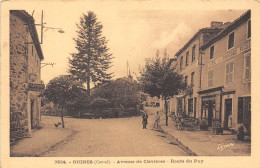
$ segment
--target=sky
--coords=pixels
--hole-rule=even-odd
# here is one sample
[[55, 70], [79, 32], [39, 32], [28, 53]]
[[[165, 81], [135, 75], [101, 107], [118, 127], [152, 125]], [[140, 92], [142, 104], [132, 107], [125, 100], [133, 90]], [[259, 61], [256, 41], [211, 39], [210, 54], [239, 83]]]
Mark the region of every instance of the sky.
[[[30, 14], [34, 12], [33, 16], [37, 24], [41, 22], [41, 9], [44, 13], [43, 18], [46, 23], [45, 26], [49, 27], [62, 28], [66, 32], [61, 34], [56, 30], [47, 30], [43, 35], [43, 41], [42, 48], [44, 56], [42, 63], [55, 63], [55, 66], [46, 66], [41, 69], [41, 77], [45, 84], [55, 77], [62, 75], [67, 74], [68, 70], [68, 58], [71, 57], [70, 53], [76, 52], [75, 45], [73, 38], [77, 37], [76, 31], [77, 29], [76, 25], [79, 21], [82, 14], [91, 11], [95, 12], [99, 21], [103, 26], [103, 35], [109, 40], [108, 44], [109, 50], [113, 55], [113, 67], [109, 70], [114, 73], [114, 79], [127, 76], [127, 60], [129, 63], [131, 72], [135, 78], [138, 73], [138, 68], [145, 64], [145, 58], [154, 57], [158, 49], [162, 52], [166, 48], [170, 57], [174, 57], [175, 54], [200, 28], [209, 27], [211, 21], [219, 21], [224, 22], [233, 21], [247, 10], [179, 10], [167, 9], [163, 10], [154, 8], [150, 9], [136, 8], [127, 8], [99, 6], [97, 3], [88, 4], [81, 1], [81, 3], [63, 3], [59, 6], [50, 3], [40, 6], [32, 6], [22, 8]], [[40, 30], [38, 26], [38, 33], [40, 36]]]

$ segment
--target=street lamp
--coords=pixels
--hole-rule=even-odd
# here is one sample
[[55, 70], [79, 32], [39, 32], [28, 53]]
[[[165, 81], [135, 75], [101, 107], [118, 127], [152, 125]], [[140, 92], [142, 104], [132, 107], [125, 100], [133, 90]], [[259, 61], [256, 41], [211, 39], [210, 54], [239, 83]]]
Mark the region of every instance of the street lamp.
[[[65, 33], [62, 29], [62, 28], [47, 27], [44, 26], [45, 23], [43, 23], [43, 9], [42, 11], [41, 22], [40, 27], [41, 25], [41, 40], [40, 44], [43, 44], [43, 33], [50, 29], [58, 29], [58, 32], [61, 33]], [[46, 30], [43, 31], [44, 27]]]

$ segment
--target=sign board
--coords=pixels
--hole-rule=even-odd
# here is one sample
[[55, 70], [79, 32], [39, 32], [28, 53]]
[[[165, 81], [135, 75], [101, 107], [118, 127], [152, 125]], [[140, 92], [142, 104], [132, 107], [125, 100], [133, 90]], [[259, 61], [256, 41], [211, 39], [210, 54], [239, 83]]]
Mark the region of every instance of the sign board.
[[250, 49], [251, 49], [251, 41], [246, 41], [243, 45], [236, 49], [231, 51], [227, 52], [227, 54], [221, 57], [216, 59], [209, 62], [208, 67], [211, 67], [217, 64], [222, 62], [227, 59], [231, 58], [241, 53]]
[[28, 85], [28, 90], [33, 91], [40, 91], [45, 89], [45, 85], [44, 84], [40, 84], [30, 83]]

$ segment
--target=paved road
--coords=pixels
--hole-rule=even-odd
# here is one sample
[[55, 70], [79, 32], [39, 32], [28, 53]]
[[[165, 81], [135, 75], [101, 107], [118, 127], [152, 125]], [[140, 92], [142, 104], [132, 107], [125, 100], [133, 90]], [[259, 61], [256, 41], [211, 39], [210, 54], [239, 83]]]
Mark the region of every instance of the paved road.
[[[63, 157], [78, 157], [82, 156], [87, 157], [101, 157], [106, 156], [106, 157], [129, 156], [186, 156], [187, 154], [181, 149], [177, 145], [171, 144], [173, 141], [166, 137], [162, 133], [151, 130], [152, 126], [151, 122], [152, 116], [148, 124], [148, 129], [142, 129], [141, 121], [141, 117], [132, 117], [130, 118], [104, 119], [85, 119], [65, 118], [66, 126], [68, 128], [70, 128], [76, 132], [71, 138], [70, 140], [65, 143], [59, 145], [47, 153], [44, 154], [44, 156], [56, 157], [62, 156]], [[47, 122], [53, 123], [53, 119], [58, 119], [49, 117]]]

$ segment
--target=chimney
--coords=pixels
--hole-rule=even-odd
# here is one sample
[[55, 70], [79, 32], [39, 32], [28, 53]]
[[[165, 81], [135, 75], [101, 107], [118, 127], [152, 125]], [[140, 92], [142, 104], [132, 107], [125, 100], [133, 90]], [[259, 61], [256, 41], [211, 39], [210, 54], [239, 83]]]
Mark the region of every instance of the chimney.
[[211, 28], [217, 28], [223, 26], [223, 22], [212, 21], [211, 24]]

